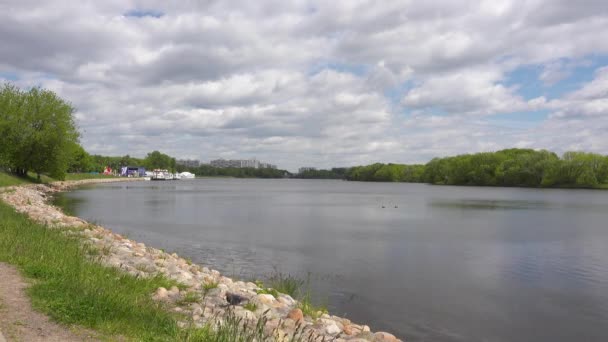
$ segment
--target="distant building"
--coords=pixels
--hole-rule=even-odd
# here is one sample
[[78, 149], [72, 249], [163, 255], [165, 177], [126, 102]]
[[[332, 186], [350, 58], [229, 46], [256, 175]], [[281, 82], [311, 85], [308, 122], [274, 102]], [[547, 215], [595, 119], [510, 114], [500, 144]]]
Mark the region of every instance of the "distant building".
[[199, 160], [181, 159], [176, 161], [176, 164], [179, 165], [187, 167], [198, 167], [200, 166], [200, 162]]
[[125, 167], [121, 167], [120, 176], [123, 177], [144, 177], [146, 172], [145, 168], [144, 167], [132, 166], [123, 166]]
[[212, 167], [221, 168], [257, 168], [255, 169], [263, 168], [267, 168], [276, 169], [278, 166], [268, 163], [261, 162], [255, 159], [243, 160], [234, 160], [216, 159], [218, 160], [213, 160], [209, 163]]
[[300, 167], [298, 171], [299, 171], [300, 174], [308, 171], [314, 171], [318, 170], [314, 167]]

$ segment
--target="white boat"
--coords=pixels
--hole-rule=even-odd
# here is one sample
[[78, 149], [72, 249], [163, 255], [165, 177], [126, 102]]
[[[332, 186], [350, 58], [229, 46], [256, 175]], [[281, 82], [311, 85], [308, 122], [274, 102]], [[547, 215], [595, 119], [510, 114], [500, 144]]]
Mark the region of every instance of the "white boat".
[[179, 173], [180, 179], [194, 179], [196, 175], [189, 172], [186, 171], [186, 172]]
[[[151, 178], [151, 180], [166, 180], [167, 178], [166, 176], [168, 172], [167, 170], [159, 169], [155, 169]], [[169, 179], [171, 179], [170, 177]]]

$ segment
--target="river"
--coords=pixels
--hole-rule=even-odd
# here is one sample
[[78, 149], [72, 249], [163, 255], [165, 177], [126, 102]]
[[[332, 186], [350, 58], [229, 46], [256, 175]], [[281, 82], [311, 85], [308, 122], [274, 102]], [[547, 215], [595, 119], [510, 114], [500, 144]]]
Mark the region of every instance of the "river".
[[326, 180], [277, 180], [205, 178], [185, 181], [112, 183], [84, 187], [58, 196], [54, 202], [72, 214], [100, 224], [134, 239], [178, 254], [241, 279], [263, 278], [277, 271], [307, 279], [317, 301], [326, 304], [331, 313], [390, 332], [409, 341], [608, 341], [608, 191], [433, 186], [421, 184], [367, 183]]

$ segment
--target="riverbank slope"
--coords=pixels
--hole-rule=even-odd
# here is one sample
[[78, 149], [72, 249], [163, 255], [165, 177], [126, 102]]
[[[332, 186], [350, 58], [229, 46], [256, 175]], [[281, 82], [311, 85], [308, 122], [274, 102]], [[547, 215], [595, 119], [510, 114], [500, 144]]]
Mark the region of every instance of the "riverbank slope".
[[148, 294], [167, 311], [177, 314], [177, 325], [182, 328], [202, 328], [237, 320], [244, 322], [253, 330], [258, 329], [268, 340], [288, 340], [295, 335], [313, 339], [334, 339], [340, 341], [399, 341], [392, 335], [384, 332], [372, 333], [368, 326], [352, 323], [347, 319], [320, 312], [311, 312], [310, 308], [295, 300], [291, 296], [267, 289], [251, 282], [236, 281], [208, 268], [193, 264], [175, 254], [171, 254], [128, 239], [103, 227], [91, 224], [78, 218], [66, 215], [45, 201], [50, 194], [78, 185], [116, 180], [97, 180], [70, 182], [58, 182], [47, 185], [24, 185], [0, 189], [0, 198], [35, 221], [46, 224], [49, 228], [62, 229], [78, 237], [101, 264], [117, 269], [135, 278], [150, 279], [161, 276], [175, 282], [176, 286], [160, 286]]

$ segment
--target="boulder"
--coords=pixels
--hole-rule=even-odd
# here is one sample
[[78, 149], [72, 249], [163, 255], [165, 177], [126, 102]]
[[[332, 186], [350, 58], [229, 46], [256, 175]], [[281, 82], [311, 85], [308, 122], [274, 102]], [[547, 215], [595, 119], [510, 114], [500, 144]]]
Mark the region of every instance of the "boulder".
[[290, 319], [291, 319], [296, 322], [303, 320], [303, 313], [301, 309], [297, 308], [295, 308], [288, 313], [287, 317]]

